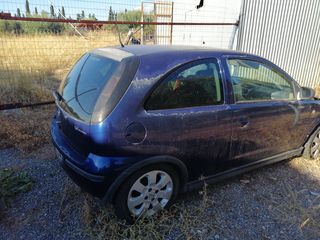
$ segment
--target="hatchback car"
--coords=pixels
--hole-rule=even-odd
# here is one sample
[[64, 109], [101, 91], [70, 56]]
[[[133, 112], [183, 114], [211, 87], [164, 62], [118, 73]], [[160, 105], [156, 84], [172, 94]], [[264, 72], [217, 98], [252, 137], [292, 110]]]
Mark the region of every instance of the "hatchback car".
[[205, 48], [165, 46], [127, 46], [125, 47], [99, 48], [84, 54], [73, 67], [55, 95], [57, 110], [52, 123], [51, 134], [59, 158], [65, 170], [76, 183], [92, 194], [101, 198], [103, 202], [114, 204], [117, 215], [130, 221], [141, 216], [150, 216], [167, 207], [173, 202], [178, 193], [201, 187], [204, 182], [209, 183], [239, 174], [261, 166], [304, 154], [307, 158], [318, 159], [320, 147], [319, 125], [320, 104], [314, 97], [314, 91], [308, 88], [303, 88], [286, 73], [274, 64], [260, 57], [240, 52]]

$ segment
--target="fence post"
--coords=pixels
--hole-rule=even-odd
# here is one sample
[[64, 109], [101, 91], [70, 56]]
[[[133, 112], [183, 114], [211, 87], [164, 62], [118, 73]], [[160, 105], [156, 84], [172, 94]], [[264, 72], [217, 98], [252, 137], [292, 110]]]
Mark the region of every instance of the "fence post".
[[[141, 38], [140, 42], [142, 46], [144, 43], [144, 26], [145, 25], [141, 24], [141, 31], [140, 29]], [[141, 22], [144, 22], [144, 6], [142, 1], [141, 4]]]

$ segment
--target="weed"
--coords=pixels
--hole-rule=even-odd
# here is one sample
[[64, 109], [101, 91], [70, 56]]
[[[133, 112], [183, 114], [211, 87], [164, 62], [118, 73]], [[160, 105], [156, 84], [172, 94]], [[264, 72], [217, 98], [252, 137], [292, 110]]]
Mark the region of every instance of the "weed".
[[282, 223], [290, 224], [290, 227], [298, 229], [303, 232], [307, 232], [312, 235], [316, 234], [320, 236], [320, 196], [314, 196], [306, 200], [306, 195], [310, 195], [308, 189], [304, 189], [299, 191], [294, 190], [290, 185], [286, 185], [283, 189], [283, 196], [275, 197], [273, 196], [271, 200], [273, 204], [271, 210], [276, 220]]
[[138, 219], [133, 225], [128, 225], [123, 221], [116, 218], [111, 207], [104, 208], [98, 205], [94, 199], [87, 195], [82, 212], [87, 235], [93, 239], [204, 239], [210, 235], [212, 235], [215, 230], [215, 225], [206, 220], [214, 218], [212, 209], [214, 202], [207, 193], [207, 187], [206, 183], [201, 192], [202, 198], [192, 205], [187, 207], [184, 202], [179, 202], [172, 206], [169, 210], [165, 210], [159, 213], [158, 215], [151, 218], [144, 218]]
[[10, 200], [16, 196], [17, 194], [28, 191], [32, 188], [34, 182], [33, 181], [28, 175], [27, 173], [18, 169], [0, 169], [0, 209], [3, 209], [10, 206]]

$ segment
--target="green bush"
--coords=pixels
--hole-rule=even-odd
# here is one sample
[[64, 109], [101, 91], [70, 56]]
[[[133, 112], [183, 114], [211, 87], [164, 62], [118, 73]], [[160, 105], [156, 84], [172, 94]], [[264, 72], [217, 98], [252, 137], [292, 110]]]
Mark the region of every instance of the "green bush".
[[33, 181], [27, 174], [26, 172], [18, 170], [19, 171], [12, 169], [0, 169], [0, 209], [8, 207], [10, 204], [9, 200], [16, 196], [16, 195], [20, 193], [29, 191], [32, 187], [34, 182]]

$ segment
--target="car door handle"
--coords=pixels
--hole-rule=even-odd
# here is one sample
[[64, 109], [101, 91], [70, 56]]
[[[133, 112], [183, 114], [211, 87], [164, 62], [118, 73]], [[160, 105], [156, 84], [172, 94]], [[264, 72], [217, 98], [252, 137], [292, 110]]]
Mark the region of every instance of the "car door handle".
[[249, 119], [247, 118], [240, 118], [239, 120], [239, 124], [240, 128], [246, 128], [249, 124]]

